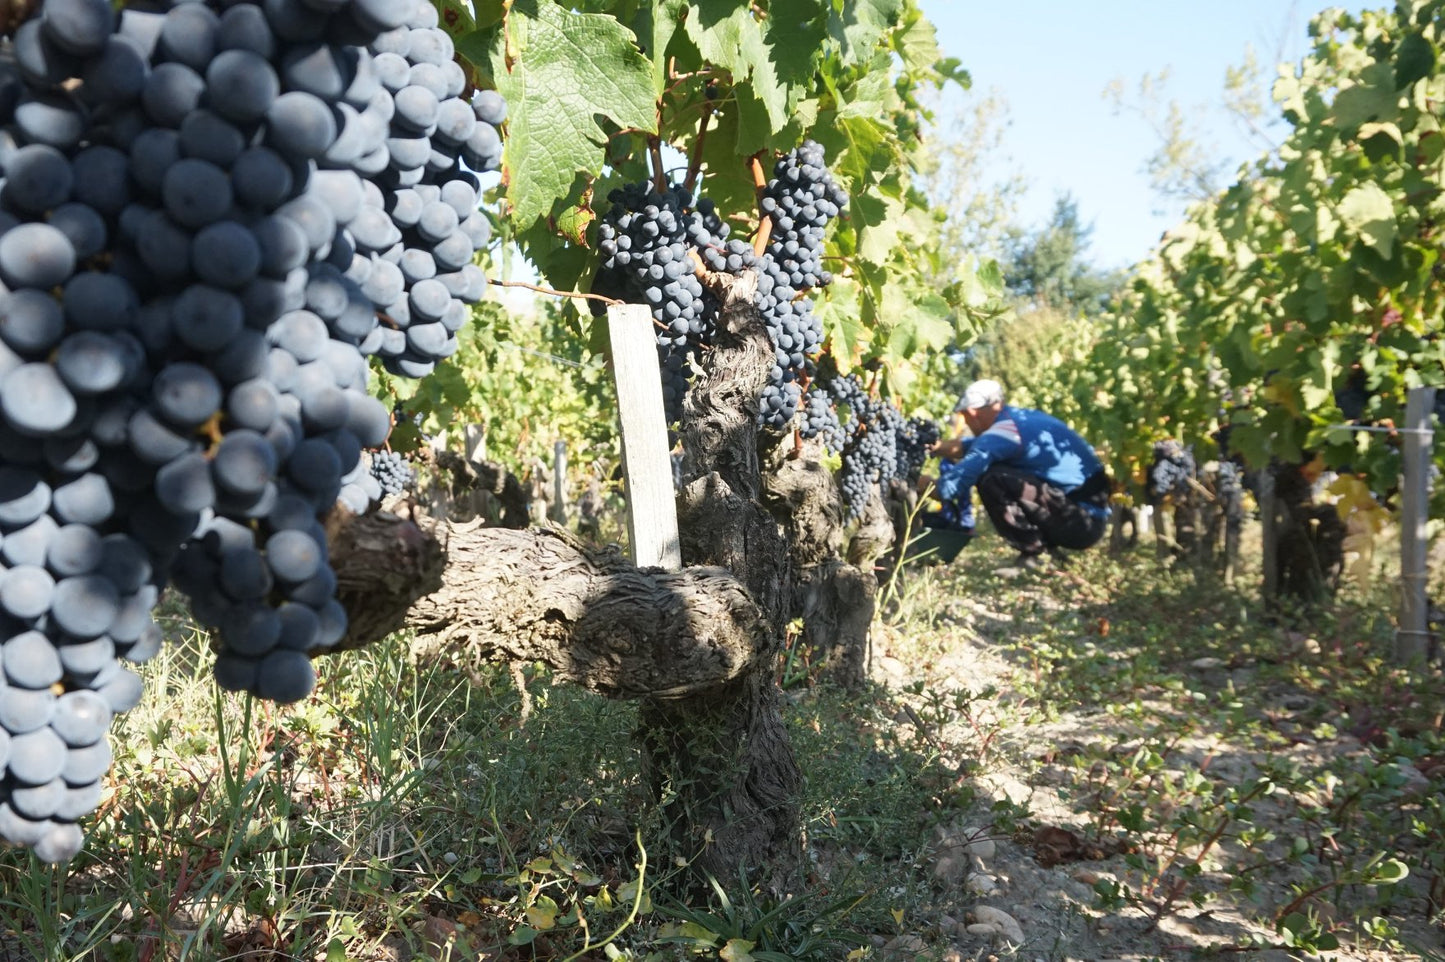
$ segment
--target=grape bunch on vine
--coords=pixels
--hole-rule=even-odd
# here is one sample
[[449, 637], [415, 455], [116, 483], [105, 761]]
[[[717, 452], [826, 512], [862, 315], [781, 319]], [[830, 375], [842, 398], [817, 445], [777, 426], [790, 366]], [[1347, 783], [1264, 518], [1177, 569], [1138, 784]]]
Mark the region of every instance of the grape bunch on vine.
[[422, 376], [457, 348], [455, 336], [487, 284], [473, 257], [490, 236], [476, 173], [499, 163], [505, 105], [494, 93], [467, 97], [469, 83], [428, 0], [133, 2], [118, 11], [106, 0], [43, 0], [1, 58], [0, 204], [0, 552], [3, 556], [0, 703], [0, 835], [50, 861], [67, 860], [83, 843], [78, 821], [95, 807], [110, 759], [104, 732], [142, 693], [132, 665], [154, 656], [162, 639], [150, 613], [168, 584], [187, 594], [195, 618], [214, 632], [218, 684], [284, 703], [304, 697], [316, 683], [310, 657], [340, 641], [347, 629], [322, 520], [340, 500], [362, 510], [382, 492], [361, 454], [387, 441], [390, 412], [369, 394], [369, 357], [402, 375]]

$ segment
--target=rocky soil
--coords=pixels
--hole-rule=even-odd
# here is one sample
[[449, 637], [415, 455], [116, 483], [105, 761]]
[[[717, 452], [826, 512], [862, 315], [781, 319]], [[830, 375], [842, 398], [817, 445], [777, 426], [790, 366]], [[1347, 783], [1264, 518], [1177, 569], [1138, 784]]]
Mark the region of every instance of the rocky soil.
[[[1329, 958], [1345, 962], [1393, 962], [1445, 957], [1441, 930], [1429, 924], [1423, 880], [1412, 877], [1401, 884], [1413, 887], [1412, 912], [1391, 920], [1413, 951], [1387, 950], [1347, 942], [1322, 957], [1280, 948], [1272, 913], [1296, 898], [1286, 869], [1263, 879], [1252, 903], [1229, 891], [1223, 873], [1207, 871], [1187, 891], [1203, 893], [1200, 906], [1183, 896], [1157, 922], [1135, 908], [1100, 909], [1095, 884], [1130, 877], [1124, 853], [1104, 851], [1090, 837], [1090, 812], [1067, 758], [1085, 744], [1131, 744], [1142, 732], [1096, 707], [1063, 712], [1053, 721], [1025, 726], [1008, 724], [1012, 665], [993, 643], [1017, 629], [1009, 603], [956, 600], [946, 605], [935, 659], [919, 662], [914, 639], [876, 628], [870, 675], [908, 705], [910, 683], [923, 682], [925, 689], [982, 691], [997, 685], [997, 695], [975, 700], [972, 718], [926, 734], [966, 770], [977, 799], [970, 816], [936, 830], [929, 868], [938, 897], [927, 933], [877, 941], [884, 958], [937, 959], [941, 941], [946, 962], [1013, 958], [1054, 962], [1109, 962], [1222, 956], [1258, 960]], [[1205, 760], [1213, 775], [1244, 777], [1262, 759], [1203, 730], [1179, 748], [1181, 757]], [[1248, 685], [1250, 668], [1226, 670], [1218, 659], [1203, 658], [1193, 665], [1204, 683]], [[1350, 751], [1361, 747], [1345, 735], [1322, 744], [1303, 736], [1294, 747], [1303, 763], [1318, 760], [1319, 753]], [[1035, 593], [1033, 609], [1063, 608], [1037, 580], [1024, 576], [998, 597]], [[1273, 810], [1281, 819], [1272, 826], [1281, 838], [1290, 838], [1285, 808], [1265, 806], [1256, 823], [1267, 822]], [[927, 726], [919, 711], [904, 707], [897, 722]], [[1304, 906], [1327, 917], [1335, 908], [1321, 898]], [[1281, 696], [1279, 711], [1305, 708], [1303, 699]], [[989, 814], [999, 808], [1012, 814], [1001, 824]]]

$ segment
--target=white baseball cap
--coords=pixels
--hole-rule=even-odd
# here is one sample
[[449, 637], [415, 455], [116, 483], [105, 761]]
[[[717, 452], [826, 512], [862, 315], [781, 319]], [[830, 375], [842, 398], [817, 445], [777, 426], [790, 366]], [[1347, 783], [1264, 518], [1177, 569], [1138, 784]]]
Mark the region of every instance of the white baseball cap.
[[1003, 388], [999, 382], [989, 379], [983, 379], [974, 382], [968, 386], [955, 407], [955, 411], [973, 410], [988, 407], [1002, 402], [1004, 398]]

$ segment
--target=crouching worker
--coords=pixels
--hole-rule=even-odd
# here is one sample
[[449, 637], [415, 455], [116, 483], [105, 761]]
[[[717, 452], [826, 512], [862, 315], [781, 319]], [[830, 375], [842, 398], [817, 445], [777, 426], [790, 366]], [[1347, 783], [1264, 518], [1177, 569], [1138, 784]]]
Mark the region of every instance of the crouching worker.
[[1099, 541], [1107, 528], [1110, 484], [1105, 470], [1089, 444], [1060, 420], [1041, 411], [1005, 405], [1002, 386], [994, 380], [978, 380], [968, 387], [956, 408], [974, 437], [941, 441], [934, 450], [942, 460], [935, 494], [945, 504], [938, 520], [954, 522], [949, 527], [972, 522], [972, 492], [975, 488], [996, 531], [1020, 552], [1020, 563], [1027, 567], [1040, 567], [1045, 550], [1058, 554], [1061, 549], [1086, 549]]

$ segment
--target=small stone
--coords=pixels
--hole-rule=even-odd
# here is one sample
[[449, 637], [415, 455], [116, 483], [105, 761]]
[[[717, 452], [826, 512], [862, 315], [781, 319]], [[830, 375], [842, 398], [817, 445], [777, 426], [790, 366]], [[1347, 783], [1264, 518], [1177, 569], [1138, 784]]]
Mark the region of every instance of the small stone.
[[1097, 883], [1099, 879], [1099, 875], [1092, 871], [1085, 869], [1080, 869], [1072, 875], [1073, 880], [1080, 883], [1091, 887]]
[[998, 891], [998, 883], [989, 875], [981, 873], [975, 873], [968, 876], [964, 884], [965, 891], [974, 895], [984, 897], [991, 895]]
[[906, 933], [895, 937], [886, 943], [883, 948], [885, 952], [914, 954], [926, 950], [926, 942], [916, 934]]
[[966, 926], [965, 930], [968, 934], [990, 938], [1000, 937], [1002, 934], [994, 925], [986, 923], [971, 923]]
[[1225, 663], [1222, 659], [1215, 657], [1202, 657], [1191, 662], [1191, 667], [1201, 670], [1208, 670], [1222, 667]]
[[459, 856], [454, 852], [449, 851], [444, 854], [443, 859], [448, 865], [455, 865], [459, 860]]
[[983, 860], [992, 859], [996, 853], [996, 844], [991, 838], [980, 836], [971, 839], [966, 846], [966, 852], [970, 855]]
[[1025, 940], [1019, 922], [1009, 914], [999, 909], [985, 905], [976, 906], [971, 910], [975, 922], [988, 924], [993, 926], [1012, 942], [1021, 943]]
[[969, 872], [969, 862], [967, 858], [959, 855], [947, 854], [938, 859], [933, 866], [933, 876], [945, 884], [956, 884], [962, 881]]
[[907, 677], [907, 668], [901, 660], [886, 655], [874, 660], [875, 673], [886, 679], [902, 680]]

